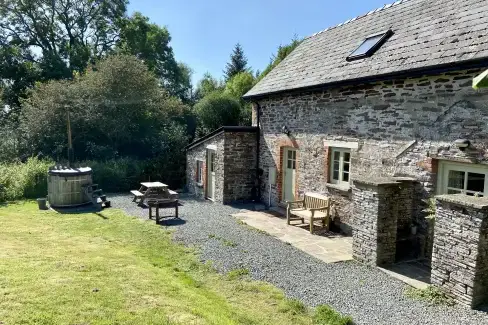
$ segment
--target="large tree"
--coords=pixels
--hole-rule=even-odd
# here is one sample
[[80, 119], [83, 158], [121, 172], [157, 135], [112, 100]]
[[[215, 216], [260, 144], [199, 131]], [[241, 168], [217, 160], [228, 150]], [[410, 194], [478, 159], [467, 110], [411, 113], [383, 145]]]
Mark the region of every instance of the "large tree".
[[157, 157], [168, 146], [164, 139], [172, 138], [164, 132], [172, 130], [184, 130], [184, 128], [175, 128], [188, 108], [181, 104], [180, 100], [170, 96], [159, 84], [153, 73], [149, 71], [143, 62], [132, 56], [116, 55], [103, 60], [85, 74], [71, 80], [52, 81], [37, 85], [23, 105], [23, 116], [21, 129], [25, 135], [26, 153], [52, 157], [53, 158], [64, 157], [66, 146], [66, 122], [67, 112], [70, 111], [75, 155], [78, 159], [91, 158], [102, 159], [123, 156], [132, 156], [140, 158]]
[[222, 126], [231, 126], [240, 124], [241, 110], [241, 106], [238, 100], [231, 96], [220, 91], [216, 91], [206, 96], [196, 104], [194, 108], [198, 123], [198, 127], [197, 131], [199, 136], [206, 134]]
[[[118, 22], [126, 13], [127, 0], [1, 0], [0, 5], [0, 45], [2, 49], [0, 55], [0, 77], [3, 83], [2, 88], [6, 89], [4, 99], [7, 105], [16, 107], [19, 102], [18, 98], [23, 96], [27, 87], [31, 86], [34, 80], [45, 80], [70, 78], [74, 72], [84, 71], [92, 59], [99, 58], [112, 49], [118, 38]], [[13, 74], [16, 70], [20, 74]]]
[[226, 65], [224, 72], [225, 80], [228, 81], [234, 76], [239, 73], [248, 71], [249, 69], [247, 66], [247, 59], [244, 53], [242, 46], [238, 43], [237, 43], [234, 48], [229, 61]]
[[166, 27], [161, 27], [150, 22], [148, 17], [143, 16], [141, 13], [136, 12], [130, 17], [126, 17], [120, 20], [120, 37], [117, 43], [117, 47], [120, 52], [133, 55], [144, 61], [150, 71], [154, 72], [159, 79], [162, 86], [172, 94], [180, 98], [184, 101], [189, 101], [191, 97], [191, 77], [192, 71], [187, 65], [177, 62], [172, 49], [170, 45], [171, 37]]

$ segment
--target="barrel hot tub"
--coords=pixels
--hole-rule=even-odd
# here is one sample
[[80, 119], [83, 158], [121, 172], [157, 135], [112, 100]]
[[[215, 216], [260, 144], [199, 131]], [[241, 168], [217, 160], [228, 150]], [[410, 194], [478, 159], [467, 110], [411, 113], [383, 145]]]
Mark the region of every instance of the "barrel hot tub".
[[76, 168], [72, 168], [56, 166], [48, 171], [48, 200], [51, 207], [73, 207], [91, 203], [91, 199], [85, 193], [84, 187], [88, 185], [92, 185], [92, 169], [88, 167]]

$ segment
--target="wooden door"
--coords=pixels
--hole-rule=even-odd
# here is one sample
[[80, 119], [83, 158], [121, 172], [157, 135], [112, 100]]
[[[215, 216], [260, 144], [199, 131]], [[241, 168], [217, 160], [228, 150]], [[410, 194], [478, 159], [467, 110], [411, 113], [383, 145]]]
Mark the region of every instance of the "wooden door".
[[208, 150], [207, 153], [207, 198], [214, 200], [215, 190], [215, 160], [216, 152], [213, 150]]
[[297, 150], [290, 148], [286, 148], [283, 152], [283, 164], [282, 168], [283, 172], [282, 189], [282, 201], [295, 201], [295, 188], [296, 164], [296, 160]]

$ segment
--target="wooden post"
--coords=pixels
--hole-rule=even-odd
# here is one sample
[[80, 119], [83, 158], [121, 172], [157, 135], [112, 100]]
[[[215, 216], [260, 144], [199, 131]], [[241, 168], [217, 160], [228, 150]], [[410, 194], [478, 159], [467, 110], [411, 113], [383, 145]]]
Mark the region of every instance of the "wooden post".
[[71, 163], [73, 160], [73, 152], [72, 139], [72, 135], [70, 121], [70, 114], [68, 109], [67, 112], [67, 124], [68, 142], [68, 167], [71, 167]]

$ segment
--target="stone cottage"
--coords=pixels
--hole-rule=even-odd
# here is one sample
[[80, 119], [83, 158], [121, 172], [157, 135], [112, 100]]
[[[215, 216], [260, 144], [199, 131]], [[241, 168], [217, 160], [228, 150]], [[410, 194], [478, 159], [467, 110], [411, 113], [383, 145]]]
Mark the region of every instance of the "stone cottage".
[[[244, 96], [253, 106], [253, 125], [259, 128], [259, 196], [263, 202], [278, 206], [309, 191], [325, 194], [333, 198], [333, 222], [347, 233], [353, 233], [353, 252], [357, 259], [374, 264], [390, 264], [401, 258], [425, 258], [426, 264], [432, 261], [434, 283], [448, 286], [460, 300], [473, 305], [480, 302], [472, 300], [473, 284], [484, 277], [454, 276], [460, 270], [444, 264], [456, 259], [442, 240], [434, 240], [435, 233], [446, 234], [450, 232], [435, 230], [424, 200], [437, 195], [465, 194], [461, 196], [483, 197], [488, 195], [488, 92], [472, 90], [472, 79], [488, 67], [488, 0], [402, 0], [383, 7], [305, 38], [295, 50]], [[459, 235], [466, 241], [458, 245], [465, 247], [485, 247], [486, 236], [471, 240], [469, 236]], [[462, 232], [461, 214], [468, 214], [460, 204], [452, 214], [454, 228]], [[475, 215], [481, 222], [469, 223], [475, 238], [486, 225], [479, 213]], [[446, 204], [444, 199], [438, 209], [446, 217]], [[441, 222], [435, 227], [445, 227], [447, 222]], [[464, 257], [457, 257], [462, 268]], [[473, 250], [465, 248], [466, 255]], [[486, 206], [477, 202], [476, 207]]]
[[256, 199], [257, 177], [256, 173], [257, 169], [256, 161], [257, 147], [257, 127], [224, 126], [196, 140], [186, 147], [187, 153], [187, 185], [190, 193], [200, 198], [205, 198], [216, 202], [225, 204], [235, 202]]

